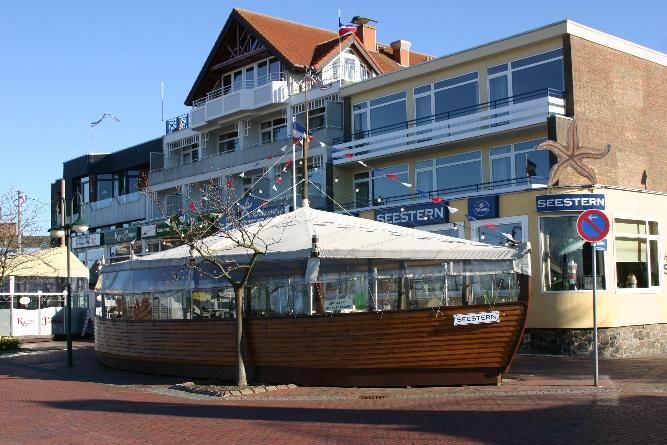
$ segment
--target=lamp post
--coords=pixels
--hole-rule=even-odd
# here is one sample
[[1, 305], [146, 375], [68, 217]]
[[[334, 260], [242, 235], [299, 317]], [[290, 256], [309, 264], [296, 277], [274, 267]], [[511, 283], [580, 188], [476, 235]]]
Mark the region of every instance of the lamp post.
[[[66, 256], [67, 284], [66, 288], [67, 292], [66, 299], [65, 326], [67, 342], [67, 366], [73, 367], [72, 340], [72, 314], [70, 266], [70, 248], [69, 243], [71, 231], [81, 234], [87, 232], [89, 227], [85, 220], [81, 214], [81, 208], [82, 200], [78, 191], [70, 203], [70, 220], [74, 215], [73, 208], [74, 199], [79, 197], [79, 215], [76, 221], [62, 225], [59, 222], [48, 230], [52, 238], [65, 238]], [[58, 201], [58, 206], [56, 210], [56, 215], [61, 207], [64, 215], [65, 213], [65, 197], [60, 197]], [[57, 218], [58, 222], [61, 219]]]

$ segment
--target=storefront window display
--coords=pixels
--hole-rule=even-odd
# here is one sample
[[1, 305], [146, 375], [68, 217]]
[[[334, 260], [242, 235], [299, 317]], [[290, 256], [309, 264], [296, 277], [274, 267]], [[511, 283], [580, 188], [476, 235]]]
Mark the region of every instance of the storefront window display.
[[[540, 217], [540, 240], [542, 248], [541, 265], [542, 269], [543, 289], [547, 291], [591, 290], [593, 282], [592, 273], [592, 247], [590, 243], [583, 240], [578, 233], [576, 224], [578, 216], [561, 216], [557, 217]], [[606, 289], [606, 282], [603, 251], [596, 251], [597, 271], [597, 289]]]
[[654, 221], [623, 219], [615, 219], [615, 247], [617, 287], [622, 288], [645, 288], [656, 287], [660, 285], [660, 267], [658, 223]]

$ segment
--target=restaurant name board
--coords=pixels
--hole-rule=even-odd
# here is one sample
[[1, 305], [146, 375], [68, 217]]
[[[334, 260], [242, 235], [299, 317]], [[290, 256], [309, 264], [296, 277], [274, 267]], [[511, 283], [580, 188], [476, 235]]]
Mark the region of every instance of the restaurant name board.
[[605, 210], [605, 194], [559, 194], [557, 195], [540, 195], [536, 196], [536, 208], [537, 212], [568, 211], [580, 211], [592, 209]]
[[131, 227], [112, 230], [104, 232], [104, 245], [127, 243], [139, 239], [139, 227], [135, 226], [136, 227]]
[[496, 323], [500, 321], [500, 316], [499, 311], [493, 311], [489, 312], [484, 312], [461, 314], [454, 314], [453, 317], [454, 322], [454, 326], [470, 325], [475, 324], [483, 324]]
[[476, 220], [482, 219], [497, 218], [499, 214], [498, 195], [491, 195], [489, 196], [485, 196], [473, 197], [468, 199], [468, 212], [469, 216]]
[[402, 226], [411, 227], [415, 226], [439, 224], [447, 222], [448, 213], [445, 205], [432, 203], [423, 203], [421, 204], [408, 205], [401, 207], [396, 207], [385, 209], [379, 209], [375, 211], [375, 220], [381, 222]]

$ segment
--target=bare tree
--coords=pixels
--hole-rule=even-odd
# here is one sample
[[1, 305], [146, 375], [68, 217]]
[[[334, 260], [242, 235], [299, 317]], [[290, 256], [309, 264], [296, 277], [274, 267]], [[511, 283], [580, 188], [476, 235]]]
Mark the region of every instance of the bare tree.
[[8, 187], [0, 196], [0, 285], [17, 270], [36, 260], [31, 253], [43, 247], [46, 242], [48, 246], [48, 237], [40, 235], [43, 228], [39, 221], [40, 213], [44, 206], [33, 199], [27, 199], [26, 196], [13, 187]]
[[[229, 184], [224, 188], [214, 180], [205, 184], [201, 183], [192, 186], [200, 199], [189, 199], [188, 208], [168, 217], [167, 221], [181, 243], [189, 248], [189, 254], [185, 260], [184, 266], [216, 279], [225, 279], [234, 290], [236, 328], [237, 386], [247, 386], [247, 377], [243, 354], [244, 334], [243, 324], [244, 304], [244, 290], [247, 285], [258, 258], [266, 254], [271, 246], [280, 239], [267, 240], [262, 237], [264, 228], [271, 223], [270, 211], [266, 207], [268, 202], [256, 197], [252, 197], [248, 192], [239, 195], [233, 192], [233, 187]], [[158, 199], [152, 194], [152, 201], [163, 211]]]

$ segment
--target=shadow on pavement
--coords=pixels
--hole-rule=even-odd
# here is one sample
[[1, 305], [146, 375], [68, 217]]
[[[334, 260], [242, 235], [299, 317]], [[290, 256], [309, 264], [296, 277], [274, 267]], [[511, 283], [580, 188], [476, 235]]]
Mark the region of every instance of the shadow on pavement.
[[[261, 421], [269, 422], [276, 428], [297, 424], [346, 425], [369, 425], [381, 428], [388, 427], [423, 433], [445, 434], [490, 443], [533, 443], [537, 436], [541, 443], [662, 443], [651, 441], [657, 420], [667, 417], [667, 397], [648, 396], [606, 397], [591, 400], [574, 399], [571, 404], [560, 400], [554, 402], [552, 407], [539, 407], [527, 399], [515, 409], [507, 411], [507, 405], [499, 406], [498, 399], [482, 401], [475, 407], [451, 403], [440, 409], [341, 408], [269, 407], [265, 406], [193, 404], [187, 403], [161, 403], [130, 401], [83, 399], [71, 401], [41, 402], [45, 406], [60, 410], [131, 414], [172, 417], [176, 420], [199, 419]], [[660, 434], [655, 433], [655, 440], [659, 439]]]

